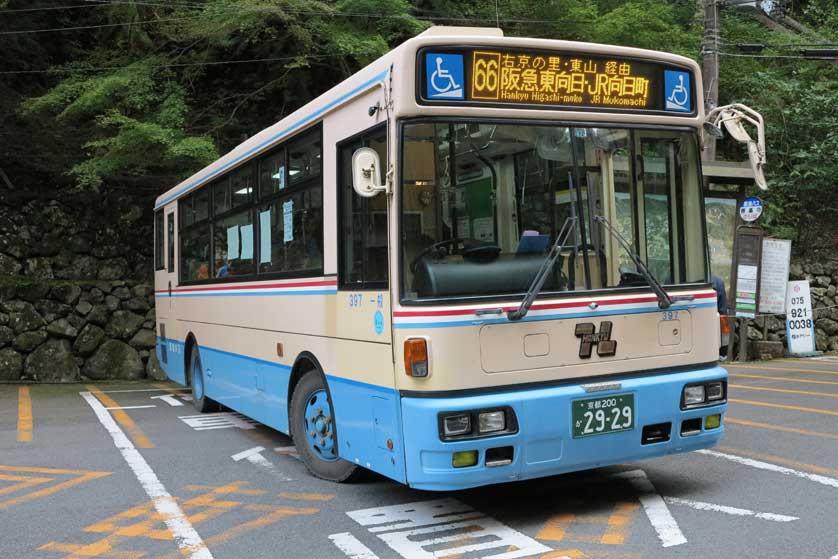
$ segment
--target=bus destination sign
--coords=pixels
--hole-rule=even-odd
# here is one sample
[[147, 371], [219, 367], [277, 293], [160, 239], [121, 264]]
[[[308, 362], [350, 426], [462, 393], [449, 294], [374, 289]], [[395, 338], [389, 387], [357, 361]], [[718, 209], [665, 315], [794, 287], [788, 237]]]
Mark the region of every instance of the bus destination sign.
[[441, 49], [437, 51], [424, 50], [420, 56], [424, 63], [423, 81], [420, 98], [423, 102], [450, 102], [476, 104], [507, 104], [581, 108], [593, 108], [693, 113], [692, 74], [687, 70], [658, 63], [611, 57], [590, 56], [576, 53], [524, 50], [478, 49], [468, 51]]

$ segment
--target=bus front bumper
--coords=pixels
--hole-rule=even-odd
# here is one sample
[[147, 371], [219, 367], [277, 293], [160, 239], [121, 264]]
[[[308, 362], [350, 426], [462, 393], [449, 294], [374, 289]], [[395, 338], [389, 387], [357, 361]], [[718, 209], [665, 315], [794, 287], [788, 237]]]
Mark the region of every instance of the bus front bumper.
[[[693, 371], [634, 376], [617, 380], [619, 388], [606, 391], [586, 392], [583, 383], [482, 393], [459, 397], [401, 397], [407, 481], [411, 487], [427, 490], [455, 490], [502, 482], [537, 478], [707, 448], [715, 445], [724, 433], [723, 418], [718, 427], [707, 429], [704, 421], [708, 416], [723, 415], [727, 407], [726, 403], [685, 410], [681, 410], [681, 397], [685, 385], [716, 380], [727, 380], [727, 372], [718, 366]], [[631, 430], [577, 438], [572, 437], [572, 401], [629, 393], [634, 395], [634, 424]], [[507, 407], [514, 411], [518, 426], [516, 433], [483, 438], [445, 442], [441, 440], [439, 418], [441, 413], [499, 408]], [[668, 438], [659, 442], [643, 441], [645, 426], [667, 425], [671, 425]], [[477, 451], [477, 462], [474, 466], [453, 467], [454, 453]], [[488, 450], [490, 457], [507, 456], [511, 446], [511, 461], [486, 460]]]

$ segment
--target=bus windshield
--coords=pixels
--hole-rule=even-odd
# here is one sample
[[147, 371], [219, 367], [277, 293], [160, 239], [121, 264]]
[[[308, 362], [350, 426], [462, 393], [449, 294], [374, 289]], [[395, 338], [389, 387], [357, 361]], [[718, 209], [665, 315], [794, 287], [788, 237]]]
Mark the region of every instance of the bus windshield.
[[541, 293], [647, 287], [648, 283], [626, 251], [595, 217], [600, 215], [624, 237], [662, 285], [707, 284], [708, 274], [697, 141], [695, 132], [659, 128], [653, 129], [452, 121], [410, 122], [403, 127], [401, 218], [403, 297], [404, 301], [522, 295], [527, 290], [567, 217], [576, 217], [576, 228], [543, 287]]

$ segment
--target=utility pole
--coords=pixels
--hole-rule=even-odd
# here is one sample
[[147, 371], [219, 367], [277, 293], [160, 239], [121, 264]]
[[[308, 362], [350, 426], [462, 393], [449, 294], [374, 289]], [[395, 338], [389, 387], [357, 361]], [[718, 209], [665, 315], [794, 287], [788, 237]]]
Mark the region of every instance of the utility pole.
[[[704, 34], [702, 48], [702, 70], [704, 85], [705, 112], [709, 112], [718, 106], [719, 58], [719, 37], [720, 33], [719, 14], [720, 10], [719, 6], [720, 0], [702, 0], [704, 11]], [[715, 138], [705, 133], [702, 155], [702, 160], [711, 161], [715, 160]]]

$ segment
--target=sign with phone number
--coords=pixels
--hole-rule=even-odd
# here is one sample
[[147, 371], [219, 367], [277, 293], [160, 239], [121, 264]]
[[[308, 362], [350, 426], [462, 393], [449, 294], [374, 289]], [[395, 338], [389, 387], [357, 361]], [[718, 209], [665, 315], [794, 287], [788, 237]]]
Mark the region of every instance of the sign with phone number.
[[814, 318], [812, 313], [810, 289], [808, 279], [798, 281], [789, 281], [786, 298], [786, 326], [788, 350], [790, 354], [812, 354], [816, 351], [815, 338]]

